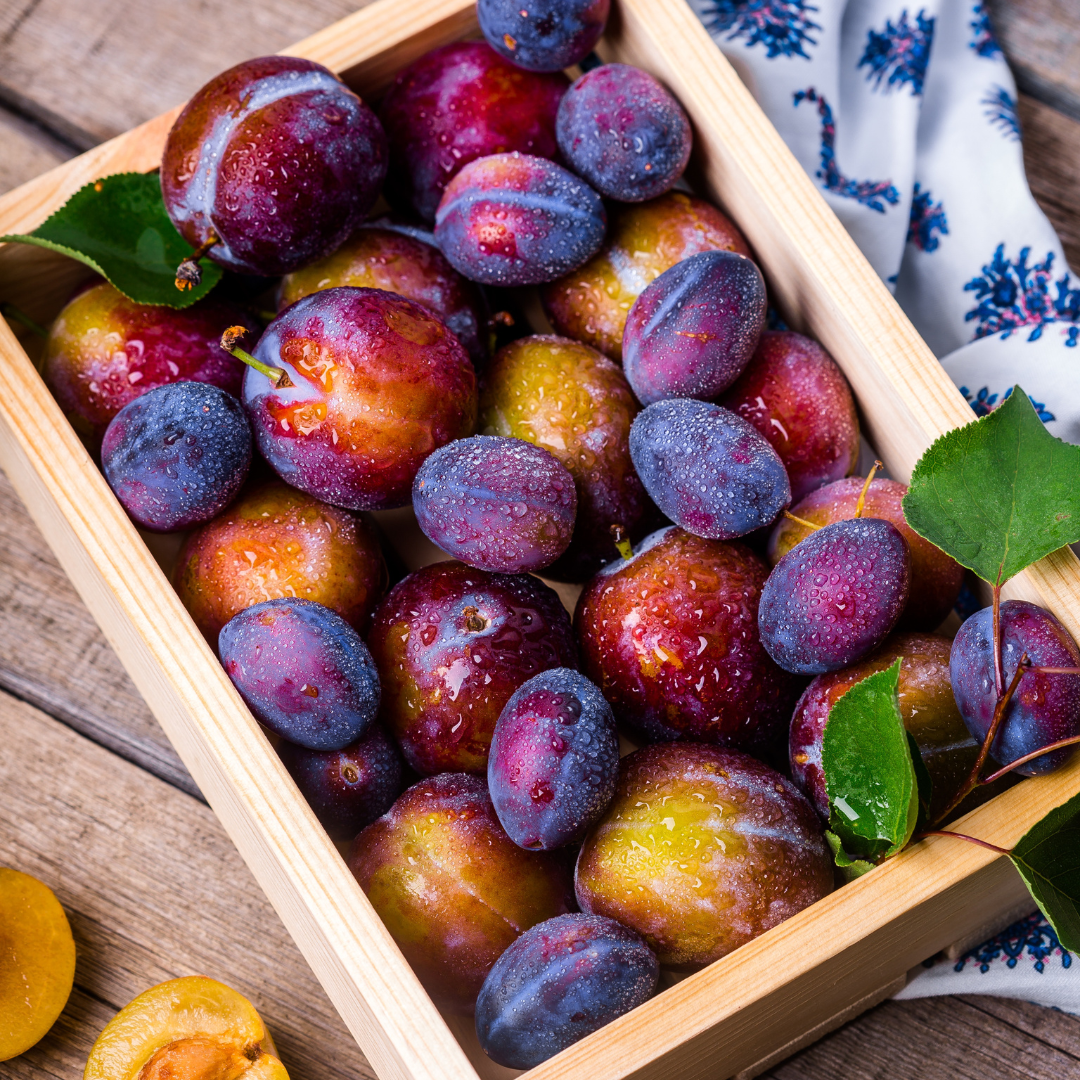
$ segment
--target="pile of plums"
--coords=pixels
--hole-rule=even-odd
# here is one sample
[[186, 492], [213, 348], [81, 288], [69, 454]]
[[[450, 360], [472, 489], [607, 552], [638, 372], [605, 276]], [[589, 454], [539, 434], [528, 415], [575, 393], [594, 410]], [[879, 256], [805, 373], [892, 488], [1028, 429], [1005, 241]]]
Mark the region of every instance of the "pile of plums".
[[[330, 72], [308, 61], [267, 57], [231, 68], [197, 93], [170, 131], [160, 173], [166, 207], [183, 236], [229, 270], [218, 294], [181, 311], [139, 306], [100, 282], [71, 299], [51, 330], [44, 375], [133, 519], [149, 531], [186, 531], [174, 576], [179, 595], [331, 838], [348, 845], [350, 869], [438, 1003], [474, 1014], [481, 1045], [502, 1065], [531, 1067], [653, 995], [661, 967], [684, 972], [712, 962], [826, 895], [834, 886], [821, 748], [829, 708], [853, 683], [899, 658], [901, 711], [934, 780], [935, 806], [946, 807], [970, 770], [996, 701], [988, 609], [967, 620], [954, 643], [933, 633], [955, 606], [963, 570], [905, 524], [900, 482], [856, 476], [860, 430], [852, 390], [820, 345], [786, 329], [768, 329], [767, 287], [740, 231], [718, 208], [676, 187], [691, 153], [691, 128], [678, 102], [647, 73], [622, 64], [593, 65], [572, 84], [562, 70], [587, 58], [607, 19], [608, 0], [479, 0], [482, 40], [442, 46], [401, 70], [376, 114]], [[1061, 674], [1027, 674], [991, 753], [1002, 764], [1080, 729], [1080, 677]], [[1040, 666], [1076, 667], [1080, 652], [1054, 617], [1028, 603], [1002, 607], [1007, 680], [1024, 652]], [[420, 529], [451, 558], [405, 573], [369, 513], [411, 505]], [[530, 334], [519, 286], [537, 286], [547, 324]], [[583, 586], [572, 623], [556, 592], [533, 573]], [[1060, 765], [1062, 752], [1026, 765], [1029, 774]], [[278, 305], [260, 330], [258, 308]]]

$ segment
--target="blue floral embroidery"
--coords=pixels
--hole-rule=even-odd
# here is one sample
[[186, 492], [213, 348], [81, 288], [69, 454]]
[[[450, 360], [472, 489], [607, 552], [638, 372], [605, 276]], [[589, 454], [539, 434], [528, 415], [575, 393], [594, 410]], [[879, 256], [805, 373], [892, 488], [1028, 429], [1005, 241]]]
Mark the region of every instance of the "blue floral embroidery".
[[941, 202], [934, 204], [930, 191], [922, 191], [917, 182], [914, 187], [907, 241], [920, 250], [929, 253], [937, 249], [940, 242], [939, 235], [947, 235], [949, 231], [946, 216]]
[[[962, 386], [958, 389], [971, 406], [977, 417], [982, 417], [993, 411], [998, 399], [998, 394], [989, 394], [988, 387], [981, 388], [973, 397], [971, 392], [966, 386]], [[1029, 399], [1039, 418], [1045, 423], [1056, 420], [1055, 415], [1046, 408], [1045, 403], [1039, 402], [1032, 396], [1028, 395]], [[1002, 396], [1002, 402], [1008, 398], [1014, 390], [1010, 386]]]
[[732, 41], [743, 38], [748, 48], [763, 43], [770, 59], [779, 56], [800, 56], [810, 59], [804, 47], [818, 43], [809, 33], [813, 30], [820, 30], [821, 26], [809, 19], [809, 14], [819, 9], [803, 0], [715, 0], [700, 11], [700, 19], [709, 31], [717, 34], [730, 33], [725, 40]]
[[[1025, 326], [1033, 327], [1026, 340], [1034, 341], [1040, 338], [1046, 325], [1056, 322], [1080, 323], [1080, 285], [1072, 288], [1070, 275], [1068, 271], [1055, 283], [1052, 268], [1054, 255], [1051, 251], [1043, 262], [1028, 266], [1030, 247], [1024, 247], [1015, 260], [1006, 259], [1003, 243], [998, 245], [990, 263], [982, 267], [982, 274], [975, 277], [964, 286], [964, 290], [974, 292], [978, 304], [965, 315], [965, 321], [977, 321], [973, 340], [999, 333], [1003, 339]], [[1079, 327], [1073, 326], [1066, 332], [1066, 346], [1076, 347]]]
[[917, 12], [914, 22], [910, 22], [906, 8], [901, 13], [895, 25], [887, 18], [883, 32], [869, 30], [864, 53], [856, 66], [869, 68], [867, 77], [879, 90], [884, 80], [887, 90], [907, 83], [911, 85], [912, 95], [921, 95], [930, 52], [934, 28], [934, 17], [927, 17], [924, 10]]
[[992, 30], [988, 13], [982, 2], [976, 2], [973, 7], [974, 18], [970, 24], [970, 28], [973, 32], [973, 39], [968, 45], [981, 57], [992, 58], [1002, 54], [1002, 50], [998, 44]]
[[981, 101], [984, 111], [992, 126], [997, 127], [1005, 137], [1011, 141], [1021, 141], [1021, 129], [1015, 100], [1009, 92], [996, 84]]
[[1026, 950], [1028, 957], [1034, 961], [1034, 971], [1041, 973], [1045, 970], [1047, 960], [1055, 955], [1060, 955], [1062, 968], [1071, 968], [1072, 959], [1071, 954], [1061, 947], [1057, 934], [1040, 913], [1036, 913], [1014, 924], [977, 948], [967, 953], [953, 967], [956, 972], [962, 971], [969, 961], [978, 965], [980, 972], [987, 974], [993, 961], [1006, 957], [1006, 966], [1014, 969]]
[[794, 93], [794, 104], [796, 108], [804, 100], [817, 104], [822, 123], [821, 136], [821, 167], [815, 175], [824, 182], [825, 189], [843, 197], [852, 198], [878, 212], [885, 213], [886, 209], [885, 202], [893, 206], [899, 202], [899, 193], [891, 181], [857, 181], [846, 178], [841, 172], [835, 156], [835, 144], [836, 128], [831, 108], [824, 96], [819, 96], [813, 87]]

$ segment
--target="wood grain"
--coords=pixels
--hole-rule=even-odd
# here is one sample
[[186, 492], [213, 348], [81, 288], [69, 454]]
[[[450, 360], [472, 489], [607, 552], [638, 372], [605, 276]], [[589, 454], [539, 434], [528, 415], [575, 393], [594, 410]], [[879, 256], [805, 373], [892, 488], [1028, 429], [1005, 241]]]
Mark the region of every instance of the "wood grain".
[[193, 795], [198, 789], [37, 529], [4, 475], [0, 473], [0, 563], [4, 568], [0, 583], [0, 687], [41, 708], [117, 754]]
[[821, 1042], [790, 1059], [767, 1074], [768, 1080], [928, 1080], [939, 1077], [960, 1080], [1070, 1080], [1080, 1077], [1080, 1020], [1062, 1013], [1021, 1002], [981, 997], [943, 997], [884, 1003]]
[[1080, 119], [1074, 119], [1026, 95], [1020, 95], [1018, 108], [1022, 126], [1024, 162], [1031, 191], [1061, 238], [1067, 260], [1073, 268], [1080, 269]]
[[1080, 13], [1075, 0], [986, 0], [994, 32], [1008, 59], [1020, 90], [1080, 121]]
[[0, 0], [0, 98], [39, 119], [83, 150], [134, 127], [185, 100], [213, 75], [243, 60], [275, 52], [363, 7], [363, 0], [262, 0], [258, 4], [221, 0], [202, 0], [198, 4], [146, 2], [142, 0], [97, 0], [75, 5], [68, 0]]
[[38, 126], [0, 106], [0, 194], [10, 190], [74, 156], [76, 151], [68, 145], [55, 138]]
[[373, 1073], [215, 817], [205, 805], [91, 743], [31, 706], [0, 692], [0, 863], [37, 876], [55, 890], [71, 921], [77, 949], [76, 993], [59, 1027], [31, 1052], [0, 1067], [7, 1078], [53, 1075], [68, 1080], [80, 1075], [90, 1043], [111, 1014], [156, 982], [186, 974], [206, 974], [229, 984], [253, 1001], [269, 1026], [293, 1080], [371, 1080]]

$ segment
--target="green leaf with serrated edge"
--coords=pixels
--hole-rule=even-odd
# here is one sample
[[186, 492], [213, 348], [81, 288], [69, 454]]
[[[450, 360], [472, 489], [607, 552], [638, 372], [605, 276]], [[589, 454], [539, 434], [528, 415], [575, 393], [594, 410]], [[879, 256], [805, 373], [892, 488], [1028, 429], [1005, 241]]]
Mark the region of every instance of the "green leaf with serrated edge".
[[137, 303], [186, 308], [207, 294], [222, 277], [222, 268], [208, 259], [199, 260], [203, 281], [190, 290], [180, 291], [174, 285], [177, 267], [193, 251], [167, 216], [157, 174], [127, 173], [111, 175], [84, 186], [30, 235], [0, 235], [0, 241], [34, 244], [79, 260], [101, 274], [123, 294]]
[[861, 876], [874, 868], [874, 864], [861, 859], [852, 859], [844, 850], [840, 839], [833, 831], [826, 830], [824, 835], [833, 854], [836, 866], [841, 870], [845, 881], [850, 881]]
[[1080, 793], [1050, 812], [1032, 827], [1013, 848], [1010, 857], [1042, 912], [1056, 932], [1062, 948], [1072, 952], [1080, 952]]
[[901, 659], [897, 659], [891, 667], [860, 680], [832, 705], [824, 728], [822, 762], [830, 808], [829, 828], [839, 837], [848, 856], [876, 862], [901, 850], [914, 832], [919, 807], [917, 779], [905, 728], [902, 723], [897, 691]]
[[1080, 540], [1080, 448], [1054, 437], [1046, 429], [1024, 391], [1017, 385], [1003, 404], [989, 414], [936, 440], [917, 463], [902, 506], [907, 522], [918, 533], [991, 584], [1002, 583], [1052, 551]]
[[926, 766], [917, 742], [911, 733], [907, 732], [908, 743], [917, 783], [918, 813], [915, 830], [920, 832], [924, 829], [929, 827], [933, 790], [933, 784], [931, 776]]

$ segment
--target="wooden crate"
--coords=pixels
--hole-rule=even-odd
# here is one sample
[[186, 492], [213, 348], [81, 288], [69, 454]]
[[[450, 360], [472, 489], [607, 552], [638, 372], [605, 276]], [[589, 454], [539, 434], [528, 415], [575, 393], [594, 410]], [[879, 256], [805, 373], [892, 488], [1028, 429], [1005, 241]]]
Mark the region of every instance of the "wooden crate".
[[[0, 463], [382, 1080], [475, 1080], [513, 1075], [483, 1058], [468, 1022], [444, 1018], [435, 1008], [293, 784], [6, 323], [0, 320]], [[1007, 860], [962, 842], [933, 837], [835, 893], [528, 1073], [530, 1080], [724, 1077], [745, 1074], [875, 1000], [912, 966], [1016, 906], [1024, 890]], [[857, 395], [866, 432], [894, 475], [905, 479], [922, 451], [940, 433], [971, 420], [970, 410], [683, 0], [618, 0], [602, 52], [651, 70], [677, 94], [695, 124], [694, 184], [733, 216], [748, 237], [788, 322], [821, 340], [844, 369]], [[472, 0], [382, 0], [287, 50], [331, 66], [364, 96], [378, 95], [397, 69], [436, 46], [476, 32]], [[120, 136], [0, 199], [0, 233], [30, 231], [84, 183], [112, 172], [155, 169], [175, 111]], [[1080, 762], [1050, 776], [1025, 781], [963, 818], [963, 829], [1004, 847], [1013, 844], [1036, 819], [1080, 790]], [[38, 248], [0, 245], [0, 295], [43, 321], [53, 316], [84, 268]], [[1018, 577], [1010, 592], [1046, 605], [1080, 639], [1080, 563], [1065, 549]]]

